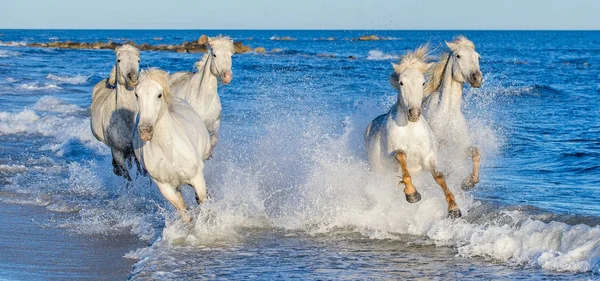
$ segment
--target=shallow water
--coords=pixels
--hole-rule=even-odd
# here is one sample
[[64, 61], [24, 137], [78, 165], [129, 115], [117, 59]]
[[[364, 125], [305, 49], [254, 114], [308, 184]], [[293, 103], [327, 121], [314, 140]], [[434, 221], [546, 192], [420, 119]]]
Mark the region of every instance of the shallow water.
[[[219, 88], [224, 107], [221, 139], [214, 158], [207, 163], [206, 178], [213, 199], [194, 211], [198, 219], [193, 226], [182, 226], [173, 210], [147, 178], [138, 177], [131, 188], [113, 175], [108, 149], [94, 139], [89, 129], [90, 91], [95, 83], [108, 75], [114, 56], [111, 51], [39, 49], [0, 45], [0, 204], [42, 205], [49, 213], [60, 213], [59, 218], [45, 222], [46, 227], [86, 237], [102, 237], [124, 241], [130, 234], [149, 246], [133, 251], [122, 247], [125, 257], [138, 260], [129, 274], [130, 279], [253, 279], [297, 278], [310, 279], [401, 279], [426, 276], [432, 279], [596, 279], [600, 269], [600, 129], [599, 74], [600, 32], [405, 32], [383, 31], [369, 32], [395, 39], [390, 41], [362, 42], [346, 40], [368, 32], [358, 31], [226, 31], [228, 35], [253, 47], [282, 48], [280, 53], [234, 55], [234, 82]], [[460, 192], [459, 184], [470, 164], [457, 158], [444, 168], [465, 218], [453, 221], [445, 218], [445, 204], [441, 191], [427, 175], [416, 176], [415, 182], [424, 198], [419, 204], [407, 204], [394, 176], [373, 174], [366, 163], [362, 134], [367, 123], [392, 105], [396, 97], [387, 80], [393, 62], [406, 50], [428, 41], [438, 48], [460, 33], [475, 41], [486, 81], [481, 89], [465, 88], [464, 107], [474, 141], [483, 151], [481, 182], [471, 193]], [[203, 32], [191, 31], [55, 31], [3, 30], [3, 45], [59, 40], [85, 41], [129, 39], [139, 43], [163, 44], [194, 40]], [[155, 66], [171, 71], [190, 70], [200, 55], [142, 51], [142, 67]], [[271, 36], [293, 36], [297, 41], [270, 41]], [[31, 262], [31, 270], [40, 272], [45, 266]], [[187, 202], [193, 202], [192, 190], [184, 189]], [[334, 54], [337, 58], [323, 58], [316, 54]], [[335, 36], [335, 41], [312, 40]], [[50, 230], [39, 227], [39, 236]]]

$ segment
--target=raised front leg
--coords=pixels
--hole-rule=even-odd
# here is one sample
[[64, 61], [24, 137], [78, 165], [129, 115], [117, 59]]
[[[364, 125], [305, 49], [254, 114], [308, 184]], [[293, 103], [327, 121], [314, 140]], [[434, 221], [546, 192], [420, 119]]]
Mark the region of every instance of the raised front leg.
[[438, 171], [434, 168], [432, 172], [433, 177], [438, 185], [441, 187], [443, 192], [444, 192], [445, 198], [448, 204], [448, 217], [455, 218], [461, 217], [462, 215], [458, 206], [455, 201], [454, 195], [447, 186], [443, 173]]
[[178, 211], [181, 217], [184, 222], [188, 223], [192, 221], [192, 219], [188, 213], [187, 214], [186, 205], [184, 199], [181, 193], [177, 188], [165, 183], [161, 183], [156, 181], [154, 181], [158, 187], [161, 193]]
[[479, 181], [479, 173], [481, 153], [479, 149], [475, 147], [469, 147], [468, 152], [469, 156], [472, 158], [473, 164], [472, 174], [467, 177], [463, 182], [461, 186], [461, 187], [464, 191], [468, 191], [472, 189]]
[[395, 157], [399, 163], [400, 167], [398, 171], [399, 175], [402, 179], [399, 183], [399, 186], [404, 183], [404, 191], [406, 199], [409, 203], [415, 203], [421, 201], [421, 196], [412, 183], [412, 180], [407, 168], [406, 155], [405, 151], [397, 150], [395, 153]]

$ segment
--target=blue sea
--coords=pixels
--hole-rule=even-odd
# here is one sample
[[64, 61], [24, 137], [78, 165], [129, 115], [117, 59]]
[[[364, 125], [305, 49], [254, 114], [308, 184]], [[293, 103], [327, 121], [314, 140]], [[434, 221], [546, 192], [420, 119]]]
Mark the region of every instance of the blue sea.
[[[600, 280], [600, 32], [554, 31], [297, 31], [75, 30], [0, 30], [0, 227], [0, 280], [282, 280], [406, 280]], [[174, 208], [163, 198], [149, 178], [137, 174], [130, 186], [112, 173], [110, 150], [91, 135], [89, 119], [92, 87], [107, 76], [114, 62], [114, 51], [29, 48], [25, 43], [60, 41], [92, 42], [99, 41], [174, 44], [195, 40], [202, 34], [212, 36], [223, 34], [254, 48], [265, 47], [267, 54], [250, 53], [233, 55], [233, 82], [218, 88], [224, 106], [220, 142], [204, 170], [211, 199], [198, 208], [192, 188], [183, 188], [185, 199], [193, 209], [195, 222], [189, 226], [181, 222]], [[443, 193], [427, 173], [415, 176], [414, 182], [424, 198], [417, 204], [408, 204], [394, 174], [376, 174], [369, 167], [363, 142], [364, 127], [375, 117], [386, 112], [398, 96], [388, 83], [392, 62], [397, 62], [403, 53], [429, 41], [436, 55], [445, 50], [444, 42], [463, 34], [473, 41], [482, 57], [483, 87], [476, 89], [464, 86], [463, 107], [474, 143], [482, 150], [481, 182], [470, 192], [461, 191], [460, 184], [472, 164], [464, 159], [447, 159], [452, 164], [442, 168], [464, 216], [459, 219], [447, 219]], [[202, 54], [142, 51], [140, 68], [158, 67], [171, 72], [191, 70]], [[349, 41], [367, 33], [388, 38], [383, 41]], [[272, 40], [285, 35], [297, 39], [292, 41]]]

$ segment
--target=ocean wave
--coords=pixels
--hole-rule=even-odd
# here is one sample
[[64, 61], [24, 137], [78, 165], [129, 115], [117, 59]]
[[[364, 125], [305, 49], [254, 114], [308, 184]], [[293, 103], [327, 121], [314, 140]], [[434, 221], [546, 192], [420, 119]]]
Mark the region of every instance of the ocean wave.
[[[56, 142], [47, 143], [42, 149], [53, 151], [59, 155], [63, 155], [68, 147], [71, 140], [76, 140], [88, 148], [102, 154], [106, 153], [106, 149], [103, 144], [97, 141], [92, 134], [90, 128], [89, 118], [65, 115], [42, 115], [37, 113], [31, 109], [26, 109], [18, 113], [4, 112], [0, 112], [0, 135], [25, 134], [37, 134], [54, 138]], [[67, 106], [65, 107], [73, 109], [72, 107]]]
[[59, 82], [63, 84], [82, 84], [86, 83], [91, 76], [78, 75], [72, 76], [60, 76], [52, 74], [48, 74], [46, 77], [47, 79]]
[[43, 90], [54, 90], [63, 89], [57, 85], [53, 83], [47, 83], [43, 84], [37, 83], [26, 83], [18, 86], [19, 89], [26, 90], [34, 91]]
[[560, 94], [560, 91], [550, 86], [546, 85], [532, 85], [530, 86], [512, 87], [504, 88], [500, 87], [499, 90], [500, 93], [506, 95], [513, 95], [517, 96], [526, 95], [551, 95]]
[[21, 54], [20, 52], [14, 51], [4, 50], [0, 50], [0, 58], [4, 58], [20, 56]]
[[379, 50], [371, 50], [368, 55], [367, 58], [369, 60], [396, 60], [400, 58], [398, 55], [387, 54]]
[[26, 46], [27, 44], [27, 42], [23, 41], [14, 41], [4, 42], [0, 41], [0, 46], [8, 46], [13, 47], [22, 46]]
[[66, 103], [60, 99], [53, 96], [44, 96], [34, 104], [33, 109], [37, 110], [35, 111], [54, 112], [64, 114], [70, 114], [87, 110], [74, 104]]

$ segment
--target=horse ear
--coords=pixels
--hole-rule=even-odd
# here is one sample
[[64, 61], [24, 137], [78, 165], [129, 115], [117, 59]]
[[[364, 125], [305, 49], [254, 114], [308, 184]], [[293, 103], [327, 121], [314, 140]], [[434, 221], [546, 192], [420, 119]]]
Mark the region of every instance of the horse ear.
[[111, 71], [109, 77], [108, 83], [111, 85], [115, 85], [116, 81], [116, 68], [117, 67], [113, 66]]
[[148, 72], [148, 70], [144, 69], [142, 69], [141, 72], [141, 74], [147, 74]]
[[399, 75], [395, 72], [393, 72], [389, 77], [389, 82], [392, 87], [396, 90], [398, 91], [400, 90], [399, 81]]
[[445, 41], [446, 46], [450, 49], [453, 50], [455, 49], [456, 45], [455, 43]]
[[399, 64], [391, 63], [393, 68], [395, 72], [398, 72], [399, 68]]

